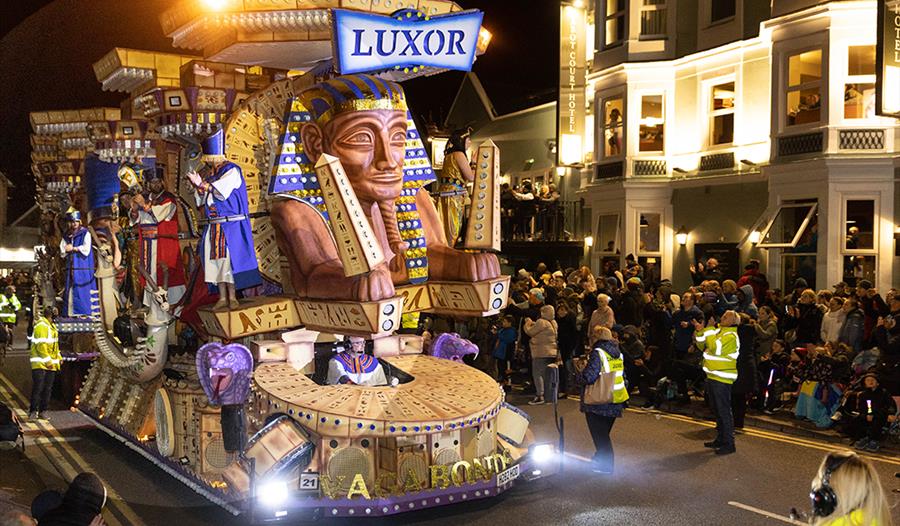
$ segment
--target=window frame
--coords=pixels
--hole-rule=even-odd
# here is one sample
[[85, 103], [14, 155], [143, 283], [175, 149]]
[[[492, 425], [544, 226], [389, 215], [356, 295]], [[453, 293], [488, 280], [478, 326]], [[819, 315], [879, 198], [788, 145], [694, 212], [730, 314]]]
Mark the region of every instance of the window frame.
[[[655, 257], [661, 260], [664, 250], [664, 233], [665, 211], [658, 209], [638, 209], [636, 212], [637, 224], [635, 244], [635, 257]], [[644, 215], [659, 215], [658, 249], [654, 251], [641, 249], [641, 231], [640, 218]]]
[[[760, 231], [760, 242], [756, 244], [756, 248], [777, 249], [794, 249], [802, 236], [803, 236], [818, 208], [818, 202], [793, 202], [791, 203], [783, 203], [774, 208], [773, 213], [767, 221], [766, 227]], [[805, 207], [811, 207], [791, 241], [787, 243], [766, 243], [765, 239], [780, 214], [784, 209], [793, 208], [802, 208]], [[808, 253], [791, 253], [788, 255], [802, 255]]]
[[[726, 76], [718, 77], [704, 81], [704, 85], [706, 96], [707, 130], [706, 144], [707, 148], [727, 148], [734, 145], [734, 134], [737, 127], [737, 114], [736, 110], [739, 99], [738, 96], [738, 85], [735, 74], [731, 74]], [[713, 136], [715, 117], [729, 114], [733, 114], [732, 138], [730, 142], [714, 143]], [[713, 91], [716, 87], [730, 83], [734, 83], [734, 103], [731, 109], [713, 110], [714, 98]]]
[[[828, 58], [825, 45], [819, 44], [812, 46], [785, 51], [783, 57], [783, 63], [784, 79], [781, 92], [783, 107], [781, 114], [782, 130], [789, 128], [793, 130], [819, 126], [827, 120], [827, 107], [826, 100], [828, 84], [827, 68]], [[810, 122], [790, 124], [788, 120], [788, 101], [790, 93], [802, 91], [817, 87], [819, 96], [819, 120]], [[804, 83], [802, 82], [794, 86], [790, 85], [790, 58], [814, 51], [820, 51], [820, 72], [817, 80]]]
[[738, 5], [737, 0], [732, 0], [733, 10], [733, 14], [728, 16], [717, 19], [713, 19], [713, 7], [716, 1], [717, 0], [709, 0], [709, 10], [708, 27], [717, 25], [729, 22], [733, 20], [737, 17]]
[[[627, 131], [626, 120], [627, 110], [625, 106], [626, 102], [626, 97], [624, 92], [611, 93], [606, 96], [599, 96], [601, 113], [600, 130], [599, 149], [603, 156], [597, 157], [603, 161], [612, 160], [624, 159], [627, 151]], [[608, 139], [606, 131], [615, 128], [607, 125], [606, 103], [616, 99], [621, 100], [620, 118], [621, 118], [619, 128], [621, 128], [620, 138], [621, 142], [619, 154], [614, 155], [606, 155], [606, 148]]]
[[[604, 0], [602, 13], [603, 23], [603, 30], [602, 45], [600, 49], [604, 50], [613, 48], [621, 45], [627, 40], [628, 28], [628, 14], [629, 0], [624, 0], [624, 8], [621, 10], [616, 10], [611, 14], [607, 14], [608, 10], [608, 4], [615, 1], [618, 5], [618, 0]], [[623, 17], [623, 34], [618, 36], [619, 38], [612, 42], [608, 42], [608, 25], [609, 21], [614, 20], [619, 17]]]
[[[848, 43], [846, 47], [846, 58], [847, 56], [846, 67], [843, 76], [843, 81], [841, 85], [846, 93], [846, 86], [850, 84], [871, 84], [875, 89], [876, 85], [876, 75], [874, 70], [872, 74], [856, 75], [851, 75], [849, 71], [850, 65], [850, 48], [857, 47], [870, 47], [875, 48], [876, 44], [864, 44]], [[841, 118], [843, 121], [856, 122], [864, 121], [868, 119], [878, 118], [877, 113], [871, 117], [866, 117], [864, 112], [862, 117], [846, 117], [845, 113], [846, 109], [846, 104], [842, 104]], [[865, 111], [865, 105], [862, 110]]]
[[658, 40], [668, 38], [668, 23], [667, 18], [668, 0], [663, 0], [661, 4], [653, 4], [647, 5], [645, 0], [641, 0], [641, 4], [639, 10], [639, 19], [641, 26], [643, 25], [643, 16], [645, 12], [660, 11], [662, 12], [663, 22], [665, 29], [662, 33], [653, 33], [643, 34], [643, 26], [639, 32], [639, 40]]
[[[845, 193], [841, 195], [841, 202], [842, 206], [841, 213], [841, 232], [842, 238], [840, 246], [841, 255], [849, 255], [878, 256], [879, 234], [878, 211], [880, 208], [880, 196], [876, 194], [849, 194]], [[873, 201], [873, 219], [872, 248], [856, 249], [846, 249], [846, 240], [844, 239], [848, 217], [848, 201]]]
[[[664, 91], [649, 91], [642, 93], [638, 93], [639, 103], [639, 115], [637, 125], [637, 149], [636, 154], [641, 155], [656, 156], [665, 155], [666, 149], [666, 96]], [[641, 150], [640, 132], [643, 125], [643, 101], [644, 97], [660, 97], [661, 109], [661, 116], [663, 131], [662, 149], [658, 150]]]
[[[621, 214], [617, 213], [599, 213], [596, 227], [596, 233], [594, 236], [595, 243], [593, 248], [594, 252], [602, 256], [608, 256], [615, 255], [622, 252], [621, 241]], [[601, 226], [602, 220], [606, 217], [615, 217], [615, 222], [614, 249], [612, 252], [605, 250], [605, 241], [601, 234], [602, 233]]]

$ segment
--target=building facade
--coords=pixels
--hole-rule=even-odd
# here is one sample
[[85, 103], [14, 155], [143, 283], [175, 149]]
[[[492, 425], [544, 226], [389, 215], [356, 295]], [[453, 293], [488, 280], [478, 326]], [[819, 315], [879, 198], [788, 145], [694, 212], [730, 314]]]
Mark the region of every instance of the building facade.
[[597, 0], [587, 5], [577, 2], [562, 8], [582, 10], [592, 49], [586, 53], [586, 127], [580, 191], [591, 211], [595, 239], [590, 262], [596, 272], [609, 259], [621, 263], [631, 253], [643, 264], [654, 263], [679, 289], [690, 285], [689, 266], [712, 255], [727, 266], [726, 276], [737, 278], [748, 259], [759, 259], [773, 287], [788, 288], [800, 276], [813, 288], [828, 288], [839, 281], [871, 280], [880, 289], [890, 288], [899, 269], [895, 251], [897, 177], [900, 173], [900, 121], [875, 115], [876, 1], [816, 2], [800, 0]]

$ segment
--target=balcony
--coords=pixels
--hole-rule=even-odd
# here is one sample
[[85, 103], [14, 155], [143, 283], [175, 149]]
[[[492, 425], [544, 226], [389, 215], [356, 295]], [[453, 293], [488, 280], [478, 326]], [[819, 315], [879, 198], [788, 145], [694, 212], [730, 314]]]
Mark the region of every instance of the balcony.
[[538, 262], [543, 261], [549, 264], [557, 261], [564, 267], [580, 265], [584, 255], [585, 237], [589, 235], [590, 211], [585, 212], [583, 201], [557, 201], [553, 204], [543, 205], [534, 201], [517, 201], [502, 209], [502, 242], [501, 253], [508, 261], [510, 266], [517, 268], [533, 268]]

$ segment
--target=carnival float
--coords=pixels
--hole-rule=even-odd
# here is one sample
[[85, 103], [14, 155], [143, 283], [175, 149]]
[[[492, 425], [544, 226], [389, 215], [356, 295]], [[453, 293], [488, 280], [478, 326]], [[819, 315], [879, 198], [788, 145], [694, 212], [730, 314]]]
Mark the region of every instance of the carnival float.
[[59, 306], [58, 326], [70, 359], [91, 364], [74, 404], [100, 427], [218, 505], [256, 521], [322, 517], [382, 516], [496, 496], [524, 477], [541, 475], [530, 437], [527, 414], [505, 403], [503, 391], [491, 377], [461, 362], [478, 348], [455, 335], [443, 334], [431, 343], [414, 334], [400, 334], [401, 318], [427, 313], [461, 318], [497, 315], [508, 302], [509, 278], [499, 272], [499, 150], [490, 140], [469, 150], [473, 164], [455, 172], [470, 177], [465, 204], [455, 203], [453, 225], [447, 225], [448, 207], [424, 188], [437, 180], [425, 142], [414, 124], [400, 81], [449, 69], [468, 69], [490, 41], [480, 14], [445, 0], [291, 0], [206, 2], [185, 0], [161, 16], [163, 28], [177, 46], [199, 51], [202, 57], [115, 48], [93, 66], [104, 89], [127, 93], [123, 107], [32, 113], [34, 170], [42, 209], [44, 249], [39, 255], [40, 303]]

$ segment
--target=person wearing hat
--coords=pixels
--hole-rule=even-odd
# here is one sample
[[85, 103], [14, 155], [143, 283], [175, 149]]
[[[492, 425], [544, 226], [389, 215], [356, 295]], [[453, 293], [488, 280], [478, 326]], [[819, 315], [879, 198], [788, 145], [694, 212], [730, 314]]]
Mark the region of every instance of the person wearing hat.
[[843, 281], [841, 281], [834, 285], [833, 286], [833, 295], [836, 297], [846, 298], [852, 293], [847, 283]]
[[[149, 192], [146, 199], [140, 194], [136, 194], [131, 201], [130, 217], [132, 224], [138, 228], [139, 263], [154, 281], [158, 287], [166, 290], [167, 301], [169, 305], [174, 305], [179, 301], [186, 291], [184, 271], [178, 235], [178, 202], [175, 195], [167, 191], [164, 184], [162, 167], [157, 167], [151, 174], [147, 184]], [[142, 273], [139, 280], [144, 292], [143, 304], [150, 308], [151, 316], [160, 321], [167, 321], [171, 315], [162, 309], [147, 286]]]
[[448, 139], [444, 152], [444, 163], [438, 183], [435, 197], [435, 208], [443, 224], [447, 241], [449, 246], [456, 246], [465, 234], [463, 227], [466, 219], [465, 214], [466, 208], [470, 201], [468, 188], [474, 180], [474, 174], [469, 164], [467, 153], [471, 146], [471, 128], [455, 130]]
[[769, 286], [766, 276], [760, 270], [760, 261], [752, 258], [744, 268], [744, 272], [738, 280], [736, 285], [739, 290], [746, 285], [752, 286], [753, 298], [757, 306], [763, 306]]
[[896, 412], [896, 405], [890, 394], [880, 383], [877, 375], [872, 371], [863, 376], [862, 382], [863, 390], [856, 395], [856, 403], [851, 414], [855, 415], [847, 428], [848, 435], [855, 440], [854, 448], [874, 452], [879, 450], [888, 417]]
[[66, 261], [66, 280], [63, 298], [63, 315], [68, 317], [87, 316], [92, 315], [91, 298], [91, 292], [97, 290], [96, 280], [94, 275], [95, 269], [91, 235], [88, 229], [82, 225], [80, 212], [71, 208], [66, 214], [68, 226], [67, 231], [60, 241], [60, 254]]
[[200, 244], [206, 282], [217, 285], [220, 297], [214, 308], [228, 306], [233, 309], [239, 307], [235, 291], [261, 284], [249, 215], [249, 208], [246, 184], [240, 167], [226, 160], [224, 148], [224, 133], [221, 129], [202, 142], [202, 160], [212, 166], [212, 174], [204, 179], [196, 170], [186, 174], [195, 188], [198, 206], [205, 207], [206, 221], [201, 237]]

